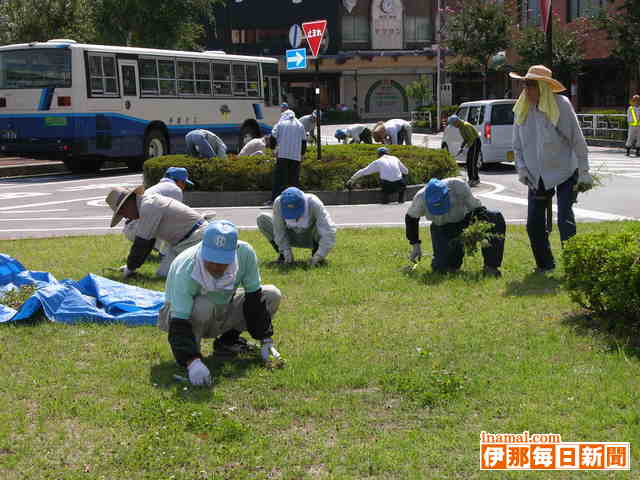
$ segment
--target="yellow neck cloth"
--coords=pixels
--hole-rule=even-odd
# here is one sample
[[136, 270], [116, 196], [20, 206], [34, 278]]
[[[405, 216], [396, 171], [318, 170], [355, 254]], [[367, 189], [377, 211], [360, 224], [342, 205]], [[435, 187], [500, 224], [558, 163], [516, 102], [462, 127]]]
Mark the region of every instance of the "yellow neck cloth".
[[[540, 96], [538, 104], [538, 109], [544, 113], [545, 113], [551, 123], [556, 127], [558, 123], [560, 114], [557, 102], [555, 96], [550, 87], [546, 82], [538, 81]], [[529, 109], [529, 103], [526, 96], [526, 90], [523, 89], [513, 109], [516, 119], [517, 124], [522, 125], [525, 121], [527, 117]]]

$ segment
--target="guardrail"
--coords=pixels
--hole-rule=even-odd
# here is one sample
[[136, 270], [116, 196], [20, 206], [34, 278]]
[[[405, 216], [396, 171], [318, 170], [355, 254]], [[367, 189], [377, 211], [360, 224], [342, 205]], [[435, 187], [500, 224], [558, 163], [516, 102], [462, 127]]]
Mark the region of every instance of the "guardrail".
[[432, 115], [430, 111], [412, 111], [410, 119], [412, 124], [418, 121], [427, 121], [427, 128], [433, 129]]
[[583, 132], [584, 136], [588, 138], [621, 141], [625, 141], [627, 134], [627, 116], [624, 114], [578, 114], [579, 123]]

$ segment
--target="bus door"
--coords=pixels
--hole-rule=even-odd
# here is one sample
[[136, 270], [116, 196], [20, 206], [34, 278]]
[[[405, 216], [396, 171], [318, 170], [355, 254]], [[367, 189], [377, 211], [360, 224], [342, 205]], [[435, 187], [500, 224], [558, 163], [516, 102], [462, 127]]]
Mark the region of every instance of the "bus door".
[[134, 155], [142, 153], [139, 151], [143, 143], [144, 135], [144, 130], [139, 122], [138, 116], [141, 110], [138, 88], [138, 64], [137, 60], [118, 59], [121, 90], [121, 111], [125, 118], [122, 120], [123, 124], [118, 129], [122, 134], [119, 140], [122, 154], [130, 154]]
[[125, 115], [131, 115], [136, 109], [139, 97], [138, 94], [138, 65], [136, 60], [119, 60], [120, 80], [122, 88], [122, 94], [121, 98], [122, 102], [122, 110]]

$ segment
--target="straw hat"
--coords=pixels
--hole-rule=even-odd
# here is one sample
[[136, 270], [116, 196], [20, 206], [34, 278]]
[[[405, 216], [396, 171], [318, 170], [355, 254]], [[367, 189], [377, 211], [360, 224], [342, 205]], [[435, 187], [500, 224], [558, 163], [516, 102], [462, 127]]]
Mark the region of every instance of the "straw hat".
[[107, 196], [105, 201], [114, 212], [111, 222], [111, 227], [115, 226], [122, 220], [123, 216], [119, 214], [120, 209], [131, 195], [142, 195], [145, 190], [143, 186], [139, 186], [132, 189], [123, 187], [113, 187]]
[[551, 89], [555, 94], [566, 90], [566, 88], [558, 81], [552, 78], [552, 71], [543, 65], [535, 65], [530, 67], [526, 75], [525, 76], [521, 76], [513, 72], [508, 73], [510, 77], [517, 80], [535, 80], [542, 81], [550, 85]]

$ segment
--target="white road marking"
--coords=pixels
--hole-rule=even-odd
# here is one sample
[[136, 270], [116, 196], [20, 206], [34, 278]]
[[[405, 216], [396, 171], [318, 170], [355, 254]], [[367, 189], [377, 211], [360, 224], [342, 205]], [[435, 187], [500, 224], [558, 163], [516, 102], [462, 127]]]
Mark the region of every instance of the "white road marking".
[[[40, 213], [44, 213], [63, 212], [68, 211], [68, 209], [50, 209], [46, 210], [38, 210], [10, 211], [6, 212], [7, 213], [14, 214], [27, 214]], [[0, 212], [1, 213], [5, 213], [5, 212]]]
[[100, 199], [104, 198], [101, 196], [99, 197], [93, 197], [76, 199], [60, 201], [49, 202], [21, 205], [6, 207], [0, 207], [0, 211], [15, 210], [22, 208], [36, 207], [43, 206], [51, 205], [64, 204], [83, 201], [87, 201]]
[[42, 196], [52, 195], [52, 193], [24, 192], [10, 192], [12, 193], [6, 192], [8, 193], [0, 193], [0, 200], [10, 200], [22, 198], [26, 198]]

